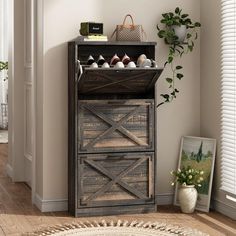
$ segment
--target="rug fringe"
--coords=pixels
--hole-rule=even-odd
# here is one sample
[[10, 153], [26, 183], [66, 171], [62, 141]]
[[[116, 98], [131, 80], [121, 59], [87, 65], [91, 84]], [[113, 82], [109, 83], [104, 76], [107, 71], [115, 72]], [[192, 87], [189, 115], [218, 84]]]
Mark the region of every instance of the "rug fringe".
[[208, 234], [206, 234], [200, 231], [188, 227], [184, 227], [168, 224], [167, 224], [160, 222], [150, 222], [139, 221], [135, 220], [130, 222], [126, 220], [122, 220], [118, 219], [120, 220], [114, 221], [113, 220], [109, 221], [103, 220], [99, 222], [95, 220], [96, 221], [88, 221], [80, 222], [82, 221], [74, 222], [70, 223], [72, 224], [58, 224], [54, 226], [48, 227], [44, 229], [38, 230], [32, 233], [25, 233], [21, 235], [24, 236], [46, 236], [61, 232], [68, 230], [78, 229], [83, 228], [106, 227], [121, 227], [146, 228], [155, 230], [161, 232], [168, 232], [174, 235], [189, 236], [195, 235], [200, 236], [208, 236]]

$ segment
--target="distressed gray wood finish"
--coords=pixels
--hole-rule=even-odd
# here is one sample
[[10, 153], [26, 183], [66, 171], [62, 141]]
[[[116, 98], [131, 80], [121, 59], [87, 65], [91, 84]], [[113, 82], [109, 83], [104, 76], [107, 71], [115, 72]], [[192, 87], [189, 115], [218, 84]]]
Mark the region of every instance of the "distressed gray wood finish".
[[78, 191], [79, 200], [78, 205], [82, 207], [95, 206], [110, 206], [130, 204], [137, 204], [154, 203], [154, 164], [153, 166], [154, 157], [153, 153], [148, 153], [118, 154], [111, 153], [107, 154], [80, 155], [78, 159], [79, 172], [78, 179], [79, 186]]
[[68, 59], [69, 57], [68, 64], [68, 95], [69, 93], [68, 100], [68, 171], [69, 175], [68, 176], [68, 209], [71, 214], [76, 215], [76, 203], [75, 199], [77, 186], [76, 183], [76, 173], [77, 165], [76, 158], [77, 152], [77, 129], [74, 127], [77, 127], [77, 100], [78, 102], [77, 96], [78, 92], [77, 91], [77, 85], [76, 81], [78, 76], [76, 69], [76, 63], [78, 55], [77, 54], [78, 49], [76, 43], [70, 43], [68, 46]]
[[148, 203], [144, 204], [137, 204], [139, 205], [131, 204], [123, 206], [115, 206], [99, 207], [81, 208], [77, 208], [76, 211], [76, 216], [79, 217], [98, 216], [114, 215], [127, 214], [143, 214], [157, 211], [157, 209], [156, 205], [152, 204], [146, 204]]
[[92, 153], [112, 151], [139, 151], [148, 150], [153, 151], [154, 147], [153, 145], [154, 133], [154, 100], [114, 100], [110, 101], [104, 100], [100, 101], [90, 100], [85, 100], [78, 103], [80, 113], [78, 117], [78, 132], [79, 136], [78, 145], [78, 151]]
[[84, 70], [79, 82], [79, 89], [80, 93], [84, 95], [93, 94], [109, 94], [114, 93], [114, 89], [116, 92], [116, 94], [143, 94], [147, 93], [152, 90], [159, 76], [163, 69], [153, 68], [145, 68], [147, 69], [142, 68], [128, 69], [127, 68], [118, 70], [114, 68], [105, 69], [101, 68], [95, 68], [84, 67]]
[[[150, 42], [141, 43], [137, 42], [83, 42], [73, 41], [68, 44], [68, 145], [68, 186], [69, 212], [75, 216], [110, 215], [132, 213], [144, 213], [156, 211], [156, 195], [157, 191], [156, 180], [156, 162], [154, 130], [156, 126], [154, 109], [155, 105], [155, 84], [163, 69], [152, 68], [146, 69], [141, 68], [133, 69], [92, 69], [85, 66], [87, 58], [91, 55], [97, 60], [100, 53], [108, 62], [116, 53], [121, 59], [125, 53], [130, 56], [131, 60], [136, 61], [141, 54], [145, 54], [149, 59], [155, 59], [155, 47], [156, 43]], [[82, 65], [82, 71], [78, 64], [78, 60]]]

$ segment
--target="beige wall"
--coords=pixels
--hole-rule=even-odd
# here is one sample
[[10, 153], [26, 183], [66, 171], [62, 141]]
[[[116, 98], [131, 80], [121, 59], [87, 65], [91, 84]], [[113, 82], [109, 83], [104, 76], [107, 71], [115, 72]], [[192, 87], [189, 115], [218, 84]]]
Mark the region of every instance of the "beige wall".
[[44, 36], [43, 41], [43, 72], [42, 76], [43, 82], [41, 82], [43, 87], [43, 110], [42, 145], [43, 149], [42, 156], [42, 160], [43, 192], [42, 199], [67, 199], [67, 155], [68, 149], [67, 142], [67, 114], [68, 94], [67, 83], [68, 79], [67, 60], [67, 42], [78, 36], [81, 21], [101, 21], [102, 15], [100, 11], [101, 5], [98, 1], [94, 0], [81, 1], [75, 0], [44, 0], [43, 31]]
[[[202, 25], [201, 30], [201, 96], [201, 136], [211, 137], [217, 139], [217, 146], [216, 165], [214, 177], [213, 197], [216, 201], [216, 208], [222, 211], [227, 214], [231, 211], [230, 208], [227, 208], [227, 205], [236, 208], [235, 204], [231, 201], [225, 199], [225, 195], [220, 189], [220, 164], [221, 160], [220, 149], [220, 111], [221, 99], [220, 95], [221, 83], [220, 41], [220, 8], [221, 0], [201, 0], [201, 21]], [[227, 204], [223, 207], [218, 205], [223, 202]]]
[[[170, 171], [176, 168], [179, 151], [180, 139], [182, 135], [194, 135], [198, 136], [200, 133], [200, 95], [200, 41], [198, 41], [195, 50], [192, 54], [184, 56], [179, 62], [184, 66], [184, 70], [185, 78], [178, 84], [181, 92], [177, 100], [171, 104], [167, 104], [159, 108], [157, 112], [157, 156], [158, 166], [157, 171], [158, 183], [157, 185], [159, 194], [165, 194], [172, 193], [173, 189], [169, 183], [171, 182]], [[156, 25], [160, 20], [162, 13], [174, 10], [175, 6], [182, 8], [191, 15], [192, 18], [196, 21], [200, 19], [200, 5], [199, 1], [189, 1], [187, 0], [181, 1], [165, 0], [167, 1], [155, 0], [150, 0], [148, 1], [142, 0], [138, 2], [133, 0], [129, 1], [122, 0], [120, 1], [109, 1], [103, 9], [104, 20], [106, 28], [106, 32], [109, 36], [113, 30], [115, 25], [121, 23], [125, 14], [130, 13], [135, 16], [135, 22], [138, 24], [142, 24], [147, 34], [149, 41], [157, 41], [156, 53], [156, 57], [159, 65], [162, 67], [166, 59], [167, 47], [162, 40], [157, 37]], [[170, 75], [171, 71], [167, 67], [157, 83], [156, 92], [158, 101], [160, 101], [160, 94], [166, 91], [167, 86], [165, 80], [164, 82], [165, 75]], [[112, 14], [114, 12], [117, 14]]]
[[[43, 59], [42, 63], [44, 67], [39, 79], [43, 81], [39, 83], [42, 97], [38, 99], [43, 101], [40, 139], [43, 150], [38, 157], [42, 166], [43, 183], [38, 183], [43, 189], [40, 194], [43, 199], [67, 199], [67, 193], [67, 87], [67, 42], [78, 36], [80, 21], [104, 21], [105, 33], [110, 36], [116, 24], [121, 23], [123, 16], [127, 13], [132, 13], [135, 17], [136, 24], [143, 24], [148, 36], [148, 41], [157, 41], [157, 58], [159, 65], [163, 65], [166, 58], [167, 48], [164, 44], [157, 36], [156, 25], [159, 20], [162, 13], [173, 9], [177, 5], [181, 7], [190, 14], [193, 19], [198, 21], [200, 18], [200, 2], [195, 0], [168, 0], [164, 1], [160, 0], [141, 0], [137, 1], [133, 0], [128, 1], [122, 0], [119, 1], [93, 0], [84, 1], [80, 0], [44, 0], [43, 31], [44, 39]], [[158, 117], [157, 140], [158, 170], [157, 174], [158, 180], [158, 190], [159, 194], [164, 194], [173, 193], [173, 189], [169, 183], [171, 182], [170, 171], [176, 168], [179, 150], [180, 141], [181, 135], [200, 135], [200, 42], [197, 42], [195, 50], [192, 54], [186, 55], [180, 62], [184, 67], [185, 78], [178, 84], [181, 92], [177, 100], [170, 104], [160, 107], [157, 112]], [[164, 73], [157, 84], [157, 97], [159, 100], [159, 94], [164, 92], [167, 86], [163, 78], [170, 73], [169, 68], [166, 68]]]

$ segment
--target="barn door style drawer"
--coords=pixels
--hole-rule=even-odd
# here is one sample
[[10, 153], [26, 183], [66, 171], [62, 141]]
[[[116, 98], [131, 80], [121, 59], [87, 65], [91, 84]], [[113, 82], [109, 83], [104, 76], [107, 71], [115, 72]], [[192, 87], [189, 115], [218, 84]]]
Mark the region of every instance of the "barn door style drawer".
[[78, 160], [78, 184], [77, 191], [78, 201], [77, 206], [80, 207], [113, 206], [132, 204], [154, 204], [154, 153], [133, 153], [131, 154], [105, 154], [79, 155]]
[[79, 153], [91, 153], [106, 152], [137, 151], [154, 151], [154, 145], [153, 138], [154, 134], [154, 100], [147, 100], [142, 100], [89, 100], [79, 101], [78, 132], [78, 149]]

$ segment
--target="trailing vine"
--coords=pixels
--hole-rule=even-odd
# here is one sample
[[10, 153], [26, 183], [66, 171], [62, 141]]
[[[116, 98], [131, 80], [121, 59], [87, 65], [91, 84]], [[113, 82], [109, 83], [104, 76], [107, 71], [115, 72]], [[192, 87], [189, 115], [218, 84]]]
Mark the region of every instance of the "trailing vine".
[[[170, 12], [162, 14], [161, 23], [165, 26], [162, 30], [157, 24], [158, 36], [163, 39], [165, 43], [169, 46], [168, 57], [164, 65], [165, 68], [168, 64], [170, 67], [172, 72], [171, 76], [166, 78], [166, 82], [168, 83], [169, 87], [169, 93], [159, 95], [165, 100], [159, 103], [157, 107], [164, 104], [164, 103], [171, 102], [176, 98], [179, 91], [176, 87], [176, 79], [181, 80], [184, 76], [183, 71], [182, 73], [183, 66], [179, 65], [175, 65], [174, 61], [177, 57], [181, 58], [183, 54], [186, 54], [193, 51], [195, 45], [194, 42], [198, 38], [198, 34], [196, 29], [202, 25], [198, 22], [193, 23], [188, 14], [182, 14], [182, 10], [178, 6], [174, 12]], [[184, 42], [180, 41], [179, 37], [175, 34], [175, 27], [179, 27], [184, 25], [186, 28], [186, 36]]]

